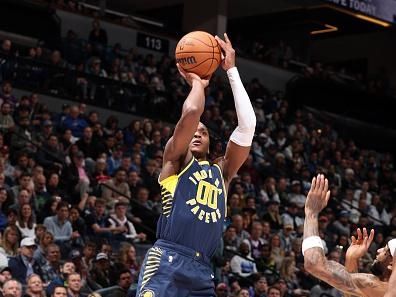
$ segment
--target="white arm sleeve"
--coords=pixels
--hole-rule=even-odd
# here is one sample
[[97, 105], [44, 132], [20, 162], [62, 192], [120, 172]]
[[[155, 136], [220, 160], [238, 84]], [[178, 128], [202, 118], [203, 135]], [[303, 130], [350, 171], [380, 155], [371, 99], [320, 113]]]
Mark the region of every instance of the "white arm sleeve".
[[230, 140], [237, 144], [241, 146], [247, 147], [251, 146], [255, 130], [256, 122], [256, 118], [254, 110], [249, 97], [244, 87], [239, 75], [237, 68], [233, 67], [228, 70], [227, 73], [231, 87], [234, 98], [235, 105], [238, 121], [238, 125], [230, 137]]

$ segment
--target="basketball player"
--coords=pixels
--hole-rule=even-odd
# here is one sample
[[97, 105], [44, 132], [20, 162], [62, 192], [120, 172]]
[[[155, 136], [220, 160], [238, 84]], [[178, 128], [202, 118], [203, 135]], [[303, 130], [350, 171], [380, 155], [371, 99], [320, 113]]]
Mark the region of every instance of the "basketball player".
[[157, 241], [147, 253], [139, 278], [137, 293], [138, 297], [173, 296], [215, 296], [213, 281], [213, 274], [210, 264], [210, 259], [219, 243], [222, 233], [224, 220], [226, 216], [226, 201], [228, 185], [248, 156], [255, 129], [256, 120], [253, 108], [235, 66], [235, 52], [228, 37], [224, 33], [225, 41], [216, 37], [224, 53], [222, 67], [227, 73], [233, 93], [238, 121], [238, 125], [230, 137], [224, 156], [218, 159], [211, 165], [207, 160], [209, 145], [209, 135], [207, 127], [199, 121], [204, 109], [205, 100], [204, 91], [210, 80], [203, 79], [192, 73], [187, 73], [178, 66], [180, 73], [192, 88], [184, 103], [181, 117], [176, 125], [174, 133], [166, 145], [163, 158], [163, 167], [159, 179], [162, 197], [163, 211], [157, 226]]
[[[328, 189], [328, 181], [323, 175], [319, 174], [316, 178], [313, 178], [311, 188], [307, 196], [305, 207], [304, 240], [302, 246], [302, 251], [304, 255], [304, 266], [307, 271], [316, 277], [348, 295], [374, 297], [383, 297], [388, 287], [388, 280], [391, 272], [389, 266], [393, 261], [391, 252], [392, 246], [394, 251], [396, 244], [396, 239], [390, 240], [386, 246], [378, 250], [376, 259], [374, 261], [372, 269], [377, 274], [349, 273], [344, 266], [334, 261], [330, 261], [326, 259], [321, 239], [319, 236], [318, 221], [318, 216], [321, 210], [325, 208], [330, 197], [330, 192]], [[369, 239], [369, 235], [365, 231], [362, 245], [366, 244]]]

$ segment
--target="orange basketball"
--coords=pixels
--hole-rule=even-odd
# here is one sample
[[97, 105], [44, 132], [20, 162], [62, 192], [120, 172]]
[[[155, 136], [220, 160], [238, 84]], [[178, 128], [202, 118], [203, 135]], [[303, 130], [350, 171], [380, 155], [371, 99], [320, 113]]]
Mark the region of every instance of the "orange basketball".
[[194, 73], [203, 78], [209, 76], [217, 69], [221, 62], [221, 49], [215, 38], [209, 33], [202, 31], [194, 31], [187, 34], [181, 38], [176, 47], [175, 55], [176, 57], [176, 61], [185, 71]]

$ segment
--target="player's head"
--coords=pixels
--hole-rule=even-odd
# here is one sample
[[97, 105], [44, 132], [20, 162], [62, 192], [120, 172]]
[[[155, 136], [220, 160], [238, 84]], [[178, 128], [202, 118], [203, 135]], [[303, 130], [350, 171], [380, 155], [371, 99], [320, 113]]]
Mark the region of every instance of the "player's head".
[[377, 255], [371, 267], [371, 270], [373, 274], [380, 277], [384, 277], [390, 274], [391, 270], [390, 269], [390, 265], [392, 264], [393, 260], [391, 249], [395, 250], [396, 244], [396, 239], [393, 239], [388, 242], [386, 246], [377, 250]]
[[201, 122], [199, 122], [198, 126], [193, 138], [190, 143], [189, 147], [191, 151], [195, 158], [200, 159], [206, 159], [206, 156], [209, 152], [209, 147], [210, 141], [209, 136], [209, 132], [206, 126]]

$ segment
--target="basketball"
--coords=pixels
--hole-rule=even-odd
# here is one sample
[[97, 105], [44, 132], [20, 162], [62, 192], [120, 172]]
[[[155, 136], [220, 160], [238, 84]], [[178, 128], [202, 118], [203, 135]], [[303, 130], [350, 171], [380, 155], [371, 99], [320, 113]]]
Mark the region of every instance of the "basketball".
[[203, 31], [195, 31], [187, 34], [181, 38], [176, 47], [175, 55], [176, 61], [185, 71], [194, 73], [203, 78], [204, 78], [212, 74], [217, 69], [221, 62], [221, 48], [213, 35]]

